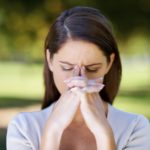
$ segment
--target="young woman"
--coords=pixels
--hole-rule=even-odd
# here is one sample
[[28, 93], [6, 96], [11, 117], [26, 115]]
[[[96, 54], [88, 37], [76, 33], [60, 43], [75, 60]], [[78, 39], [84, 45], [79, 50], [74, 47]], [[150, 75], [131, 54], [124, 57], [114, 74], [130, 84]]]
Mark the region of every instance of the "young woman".
[[41, 111], [22, 113], [18, 114], [9, 124], [7, 135], [7, 150], [13, 150], [91, 150], [150, 150], [150, 125], [148, 119], [142, 115], [122, 111], [116, 108], [112, 105], [118, 91], [122, 72], [119, 52], [117, 46], [109, 21], [96, 9], [89, 7], [75, 7], [61, 13], [52, 25], [45, 42], [45, 60], [44, 69], [45, 95]]

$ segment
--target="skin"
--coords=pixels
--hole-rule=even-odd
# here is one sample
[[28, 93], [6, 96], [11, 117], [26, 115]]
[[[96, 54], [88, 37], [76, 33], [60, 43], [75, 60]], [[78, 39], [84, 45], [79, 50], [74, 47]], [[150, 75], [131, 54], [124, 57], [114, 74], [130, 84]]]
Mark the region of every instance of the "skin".
[[[48, 50], [47, 53], [47, 58], [49, 65], [50, 70], [52, 71], [54, 75], [54, 79], [56, 86], [61, 94], [65, 92], [67, 87], [66, 87], [63, 82], [66, 78], [67, 79], [73, 75], [73, 68], [71, 71], [64, 71], [61, 69], [61, 65], [62, 66], [67, 69], [68, 69], [75, 67], [77, 64], [79, 67], [84, 66], [91, 64], [97, 63], [101, 63], [101, 65], [93, 66], [87, 68], [90, 69], [94, 69], [98, 67], [99, 67], [99, 69], [97, 73], [93, 73], [86, 71], [86, 75], [88, 78], [89, 79], [96, 78], [100, 76], [104, 76], [108, 71], [111, 66], [112, 63], [114, 58], [114, 54], [111, 55], [111, 60], [109, 64], [108, 65], [107, 60], [106, 58], [100, 49], [94, 44], [88, 42], [80, 41], [68, 40], [67, 43], [64, 44], [57, 54], [56, 53], [51, 61], [50, 58], [50, 54]], [[68, 65], [59, 62], [61, 61], [65, 61], [75, 65]]]
[[[93, 84], [95, 92], [88, 93], [91, 89], [86, 83], [86, 79], [91, 80], [101, 77], [105, 76], [109, 70], [115, 58], [115, 54], [111, 54], [109, 64], [106, 57], [101, 50], [101, 49], [94, 44], [89, 42], [78, 40], [70, 40], [65, 43], [53, 57], [53, 59], [50, 59], [50, 53], [47, 49], [47, 59], [49, 68], [53, 73], [54, 81], [57, 88], [61, 94], [60, 98], [55, 105], [54, 109], [47, 122], [44, 130], [41, 142], [41, 150], [52, 149], [59, 150], [61, 143], [61, 139], [65, 130], [68, 128], [72, 130], [73, 129], [76, 131], [80, 127], [83, 131], [87, 131], [87, 129], [92, 133], [95, 139], [97, 149], [114, 150], [116, 149], [114, 138], [112, 130], [107, 120], [106, 116], [108, 109], [107, 103], [102, 100], [98, 94], [101, 89], [100, 86], [102, 83], [102, 81], [97, 81]], [[82, 142], [77, 144], [81, 145], [78, 149], [82, 149]], [[87, 90], [83, 92], [82, 89], [86, 87]], [[83, 137], [88, 139], [88, 134]], [[96, 70], [96, 72], [92, 72], [89, 70]], [[70, 70], [63, 70], [62, 68]], [[90, 65], [92, 64], [98, 64], [96, 65]], [[80, 75], [83, 78], [79, 78]], [[65, 79], [68, 82], [64, 82]], [[75, 132], [78, 134], [80, 132]]]

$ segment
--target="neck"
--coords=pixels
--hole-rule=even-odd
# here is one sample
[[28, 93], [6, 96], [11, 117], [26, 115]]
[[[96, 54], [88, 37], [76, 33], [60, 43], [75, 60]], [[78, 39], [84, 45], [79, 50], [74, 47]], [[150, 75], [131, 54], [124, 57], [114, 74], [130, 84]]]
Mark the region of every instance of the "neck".
[[80, 108], [78, 108], [76, 113], [72, 122], [73, 123], [77, 125], [83, 125], [84, 123], [84, 119], [81, 112]]

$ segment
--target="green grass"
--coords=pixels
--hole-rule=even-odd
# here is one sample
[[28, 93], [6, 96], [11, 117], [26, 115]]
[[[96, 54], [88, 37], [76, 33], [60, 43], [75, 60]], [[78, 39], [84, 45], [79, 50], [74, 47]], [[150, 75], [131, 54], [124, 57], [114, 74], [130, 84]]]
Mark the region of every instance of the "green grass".
[[141, 63], [137, 63], [138, 62], [134, 63], [124, 64], [123, 69], [123, 76], [120, 90], [119, 94], [116, 99], [114, 105], [118, 108], [126, 111], [145, 115], [146, 117], [150, 119], [150, 108], [149, 110], [150, 102], [150, 68], [148, 64]]
[[0, 85], [0, 96], [3, 97], [7, 96], [8, 97], [12, 96], [14, 97], [33, 98], [38, 98], [42, 96], [43, 92], [42, 67], [41, 65], [33, 64], [26, 64], [16, 63], [10, 62], [12, 63], [0, 63]]
[[133, 65], [127, 64], [129, 65], [124, 65], [122, 78], [121, 89], [121, 90], [126, 91], [138, 91], [136, 90], [140, 91], [147, 90], [145, 91], [150, 91], [149, 89], [150, 85], [150, 69], [149, 65], [141, 64], [137, 64]]
[[[0, 108], [8, 108], [19, 107], [23, 107], [39, 103], [41, 103], [41, 101], [43, 94], [43, 89], [42, 70], [42, 65], [32, 64], [24, 64], [11, 62], [8, 63], [0, 63]], [[5, 150], [6, 148], [6, 128], [0, 128], [0, 148], [1, 150]]]
[[141, 114], [145, 115], [150, 121], [150, 108], [149, 110], [150, 106], [149, 108], [150, 104], [150, 96], [142, 96], [138, 97], [134, 96], [118, 96], [116, 99], [115, 103], [114, 104], [116, 107], [125, 111], [135, 113]]

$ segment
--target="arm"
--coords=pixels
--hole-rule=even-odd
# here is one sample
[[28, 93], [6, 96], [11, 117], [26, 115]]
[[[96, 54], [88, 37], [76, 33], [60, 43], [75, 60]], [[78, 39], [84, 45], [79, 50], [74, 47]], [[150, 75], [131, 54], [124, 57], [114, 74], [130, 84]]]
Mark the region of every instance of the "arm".
[[150, 150], [150, 124], [147, 118], [142, 115], [139, 115], [136, 120], [135, 122], [135, 126], [133, 130], [131, 135], [130, 136], [126, 145], [123, 150]]
[[[96, 140], [97, 145], [97, 149], [99, 150], [103, 149], [108, 150], [116, 150], [116, 146], [114, 136], [111, 128], [106, 118], [105, 110], [103, 104], [102, 100], [100, 97], [98, 92], [105, 86], [102, 83], [102, 79], [101, 77], [93, 80], [91, 80], [84, 84], [83, 83], [86, 79], [86, 77], [84, 73], [84, 70], [82, 70], [81, 74], [82, 72], [83, 77], [78, 80], [78, 78], [73, 78], [69, 79], [67, 84], [71, 89], [72, 92], [75, 92], [80, 99], [81, 101], [80, 109], [82, 113], [84, 120], [88, 127], [94, 135]], [[84, 76], [85, 78], [85, 79], [83, 78]]]
[[[49, 115], [49, 117], [46, 123], [44, 128], [42, 137], [40, 139], [40, 129], [37, 131], [35, 128], [41, 124], [38, 121], [35, 127], [35, 122], [34, 125], [30, 116], [29, 115], [28, 120], [24, 115], [20, 115], [14, 118], [10, 124], [8, 128], [7, 137], [7, 150], [40, 150], [38, 149], [45, 150], [49, 150], [47, 149], [54, 150], [58, 150], [59, 148], [61, 137], [64, 130], [72, 121], [77, 110], [80, 104], [80, 101], [75, 94], [68, 89], [65, 90], [67, 91], [63, 93], [57, 101], [54, 106], [52, 111]], [[41, 139], [41, 141], [38, 140]]]
[[[46, 127], [42, 137], [42, 140], [40, 146], [41, 144], [40, 150], [49, 150], [47, 149], [59, 150], [59, 149], [61, 138], [63, 131], [64, 130], [58, 130], [57, 126], [52, 125], [54, 126], [49, 126], [47, 130], [46, 128], [48, 127]], [[49, 130], [49, 132], [46, 131]], [[50, 140], [47, 140], [48, 139]]]
[[97, 150], [103, 150], [101, 149], [110, 150], [116, 150], [116, 145], [112, 129], [111, 128], [110, 126], [108, 129], [102, 131], [98, 131], [95, 133], [94, 133], [96, 140], [97, 146]]
[[6, 142], [7, 144], [7, 150], [31, 150], [33, 149], [31, 140], [30, 139], [26, 134], [26, 130], [24, 130], [24, 128], [21, 124], [20, 126], [20, 121], [23, 122], [24, 122], [24, 121], [21, 115], [20, 115], [18, 116], [17, 116], [10, 122], [8, 127], [7, 130]]
[[[73, 92], [69, 90], [69, 87], [66, 92], [63, 94], [61, 96], [55, 105], [53, 110], [48, 119], [44, 129], [41, 141], [41, 145], [40, 150], [58, 150], [60, 146], [61, 139], [63, 132], [72, 121], [78, 108], [80, 104], [80, 100], [78, 98]], [[74, 73], [74, 77], [76, 75], [78, 70], [77, 69]]]

